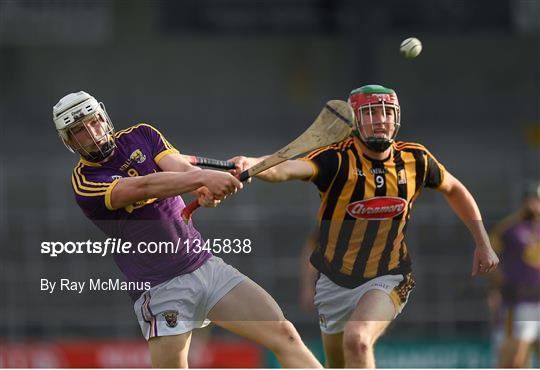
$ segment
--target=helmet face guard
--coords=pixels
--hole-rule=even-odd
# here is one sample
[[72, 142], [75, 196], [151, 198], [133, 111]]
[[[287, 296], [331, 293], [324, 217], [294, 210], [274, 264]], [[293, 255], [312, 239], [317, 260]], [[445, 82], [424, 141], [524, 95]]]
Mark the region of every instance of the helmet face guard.
[[370, 149], [377, 152], [384, 152], [394, 141], [400, 126], [401, 113], [399, 103], [395, 91], [379, 85], [366, 85], [351, 92], [349, 98], [349, 102], [355, 113], [356, 130], [353, 133]]
[[78, 153], [83, 157], [91, 161], [102, 161], [110, 155], [115, 147], [114, 142], [114, 129], [111, 123], [105, 118], [101, 112], [97, 112], [83, 117], [67, 127], [63, 131], [66, 138], [65, 143], [71, 150]]
[[61, 99], [58, 104], [53, 107], [53, 119], [57, 131], [65, 146], [72, 152], [77, 152], [84, 158], [94, 162], [98, 162], [103, 160], [109, 156], [115, 148], [114, 137], [114, 128], [103, 104], [97, 102], [97, 100], [85, 92], [81, 92], [69, 94]]

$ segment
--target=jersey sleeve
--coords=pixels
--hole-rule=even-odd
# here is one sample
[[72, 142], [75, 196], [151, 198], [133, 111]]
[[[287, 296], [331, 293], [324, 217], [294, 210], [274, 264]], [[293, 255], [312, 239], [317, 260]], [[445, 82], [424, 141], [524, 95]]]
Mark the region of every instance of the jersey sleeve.
[[102, 217], [115, 210], [112, 206], [111, 201], [111, 194], [119, 179], [113, 177], [105, 172], [103, 168], [99, 167], [88, 167], [79, 163], [74, 170], [72, 176], [72, 185], [75, 195], [77, 203], [88, 217], [94, 219]]
[[144, 130], [144, 134], [149, 142], [152, 153], [153, 160], [157, 164], [165, 156], [172, 153], [179, 153], [179, 151], [171, 145], [168, 141], [157, 129], [149, 125], [145, 124], [140, 127]]
[[429, 188], [437, 188], [439, 187], [444, 183], [446, 171], [445, 168], [430, 152], [426, 150], [427, 158], [427, 165], [425, 181], [425, 186]]
[[340, 155], [336, 150], [327, 147], [327, 148], [316, 150], [310, 153], [305, 157], [300, 159], [308, 162], [313, 168], [313, 174], [309, 180], [315, 184], [320, 192], [326, 192], [337, 173], [340, 163]]

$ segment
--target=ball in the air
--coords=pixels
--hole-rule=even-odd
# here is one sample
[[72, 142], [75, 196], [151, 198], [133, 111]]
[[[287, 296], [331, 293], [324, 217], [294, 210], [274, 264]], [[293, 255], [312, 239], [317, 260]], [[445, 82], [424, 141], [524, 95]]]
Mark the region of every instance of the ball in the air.
[[416, 57], [421, 53], [422, 49], [422, 44], [420, 40], [416, 38], [412, 37], [403, 40], [400, 46], [400, 51], [402, 55], [406, 58], [411, 59]]

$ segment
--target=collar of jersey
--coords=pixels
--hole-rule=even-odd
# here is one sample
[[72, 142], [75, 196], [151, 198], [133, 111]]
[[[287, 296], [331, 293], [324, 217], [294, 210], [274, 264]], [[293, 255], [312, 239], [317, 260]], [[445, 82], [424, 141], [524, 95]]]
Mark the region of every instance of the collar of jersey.
[[87, 166], [94, 167], [101, 167], [102, 165], [98, 163], [89, 161], [82, 157], [80, 157], [80, 162]]
[[[102, 167], [102, 165], [101, 163], [93, 162], [90, 161], [81, 156], [80, 158], [80, 162], [87, 166], [94, 167]], [[105, 159], [103, 163], [111, 163], [116, 153], [117, 149], [116, 147], [113, 152], [113, 153], [109, 154], [111, 155]]]

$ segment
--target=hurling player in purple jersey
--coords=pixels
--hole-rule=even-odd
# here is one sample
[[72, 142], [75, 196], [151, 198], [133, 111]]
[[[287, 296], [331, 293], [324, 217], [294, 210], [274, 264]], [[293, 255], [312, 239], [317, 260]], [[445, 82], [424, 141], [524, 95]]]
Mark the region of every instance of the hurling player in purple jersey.
[[[499, 319], [497, 323], [496, 344], [498, 348], [498, 366], [506, 368], [515, 367], [528, 367], [528, 361], [529, 353], [534, 343], [540, 343], [540, 183], [530, 184], [525, 192], [521, 209], [502, 220], [490, 234], [493, 246], [501, 258], [501, 268], [498, 274], [491, 279], [491, 289], [489, 293], [489, 305]], [[540, 346], [536, 350], [538, 362], [540, 363]]]
[[[201, 236], [192, 223], [185, 225], [180, 214], [185, 205], [180, 195], [193, 191], [202, 205], [213, 208], [224, 198], [242, 188], [242, 183], [229, 173], [202, 169], [192, 166], [152, 125], [140, 124], [116, 132], [103, 104], [84, 91], [65, 95], [53, 108], [53, 118], [58, 134], [67, 148], [81, 157], [73, 172], [71, 180], [77, 203], [88, 218], [109, 236], [129, 241], [136, 245], [152, 242], [168, 242], [174, 245], [179, 241], [202, 242]], [[272, 297], [258, 285], [219, 258], [204, 250], [198, 253], [183, 248], [165, 253], [145, 253], [135, 248], [132, 253], [114, 253], [115, 262], [126, 277], [136, 314], [143, 334], [148, 341], [153, 367], [186, 367], [192, 330], [207, 325], [210, 319], [223, 328], [254, 341], [270, 349], [284, 367], [320, 368], [321, 366], [303, 343], [293, 325], [285, 319], [281, 310]]]

